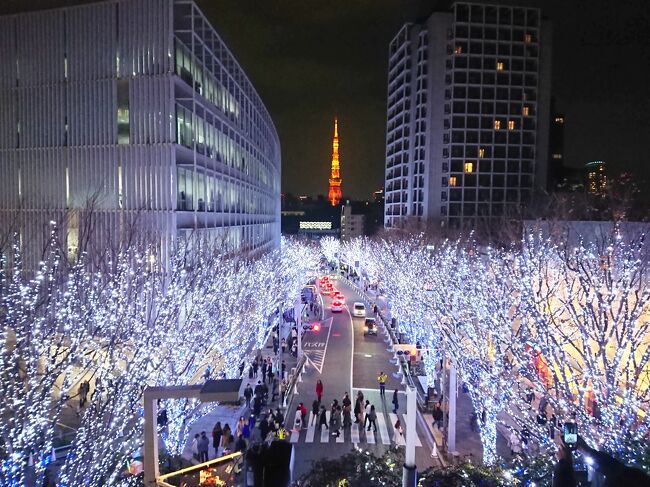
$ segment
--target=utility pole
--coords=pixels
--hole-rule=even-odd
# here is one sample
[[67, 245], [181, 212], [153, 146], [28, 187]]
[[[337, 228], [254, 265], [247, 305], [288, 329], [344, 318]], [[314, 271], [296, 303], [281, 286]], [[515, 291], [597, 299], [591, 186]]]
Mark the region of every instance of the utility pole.
[[402, 487], [415, 487], [417, 483], [417, 472], [415, 460], [416, 417], [417, 411], [416, 392], [415, 388], [407, 385], [406, 390], [407, 399], [406, 438], [406, 442], [405, 461], [403, 469], [403, 478]]

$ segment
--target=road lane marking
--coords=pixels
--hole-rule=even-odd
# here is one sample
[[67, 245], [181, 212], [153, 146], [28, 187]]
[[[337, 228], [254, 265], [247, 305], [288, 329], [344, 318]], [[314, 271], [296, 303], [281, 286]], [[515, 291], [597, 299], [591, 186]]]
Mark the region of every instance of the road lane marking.
[[[416, 447], [422, 447], [422, 444], [417, 433], [417, 422], [416, 424], [416, 428], [415, 443]], [[405, 412], [403, 415], [403, 424], [405, 427], [407, 420], [407, 415]], [[406, 430], [404, 427], [404, 431], [406, 432]]]
[[336, 437], [336, 443], [344, 443], [345, 441], [345, 428], [341, 427], [339, 430], [339, 436]]
[[[321, 428], [321, 435], [320, 442], [323, 443], [328, 443], [329, 439], [330, 429], [323, 426]], [[328, 427], [330, 424], [330, 412], [328, 409], [326, 412], [326, 420]]]
[[299, 439], [302, 426], [302, 424], [298, 425], [298, 430], [295, 429], [297, 421], [298, 418], [300, 413], [297, 409], [296, 412], [294, 419], [294, 424], [293, 422], [294, 427], [291, 431], [290, 443], [297, 443]]
[[312, 443], [314, 439], [315, 429], [315, 424], [311, 424], [313, 423], [317, 423], [319, 418], [319, 414], [318, 414], [315, 421], [310, 420], [306, 436], [305, 442], [308, 443]]
[[[373, 429], [369, 430], [371, 431], [366, 430], [366, 439], [368, 444], [374, 444], [376, 443], [375, 438], [375, 434]], [[379, 415], [376, 416], [379, 417]]]
[[[405, 439], [403, 435], [401, 435], [395, 427], [395, 425], [397, 422], [398, 417], [397, 415], [393, 413], [389, 413], [389, 416], [391, 424], [393, 428], [394, 437], [394, 441], [397, 446], [405, 446]], [[404, 424], [402, 424], [402, 432], [404, 429]]]
[[354, 422], [351, 426], [351, 442], [354, 444], [358, 444], [360, 441], [359, 428], [359, 424]]
[[384, 413], [380, 411], [377, 414], [377, 421], [381, 439], [382, 440], [382, 444], [387, 445], [391, 444], [390, 438], [386, 424], [385, 419]]

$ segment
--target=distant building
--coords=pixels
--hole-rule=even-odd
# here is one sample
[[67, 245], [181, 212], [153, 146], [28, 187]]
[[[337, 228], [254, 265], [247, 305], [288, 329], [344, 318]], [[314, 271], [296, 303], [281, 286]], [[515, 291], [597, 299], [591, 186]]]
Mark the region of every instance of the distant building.
[[436, 221], [453, 226], [473, 226], [478, 220], [511, 214], [528, 203], [535, 188], [546, 188], [546, 181], [550, 100], [551, 32], [549, 23], [541, 18], [540, 9], [532, 8], [455, 2], [449, 11], [434, 13], [423, 22], [405, 24], [390, 43], [389, 51], [384, 224], [386, 228], [396, 227], [409, 218]]
[[47, 221], [58, 220], [70, 255], [74, 255], [85, 237], [83, 220], [88, 200], [94, 197], [93, 222], [102, 249], [120, 241], [125, 228], [138, 221], [156, 241], [161, 255], [176, 238], [197, 235], [223, 242], [230, 250], [267, 250], [280, 245], [280, 143], [273, 121], [251, 82], [219, 35], [193, 1], [155, 0], [110, 0], [104, 2], [0, 17], [0, 56], [4, 65], [0, 75], [0, 219], [8, 219], [19, 209], [21, 241], [33, 248], [37, 260], [49, 233]]
[[348, 240], [366, 235], [366, 214], [358, 212], [354, 212], [353, 204], [348, 200], [346, 203], [342, 205], [341, 218], [341, 240]]
[[338, 121], [335, 117], [334, 126], [333, 148], [331, 164], [331, 170], [329, 184], [328, 200], [332, 206], [337, 206], [342, 198], [341, 188], [342, 180], [340, 176], [339, 146], [338, 125]]
[[341, 217], [339, 206], [333, 207], [321, 194], [315, 199], [308, 196], [300, 196], [296, 197], [290, 194], [285, 194], [282, 199], [281, 222], [282, 235], [305, 235], [311, 238], [318, 238], [327, 235], [340, 236]]
[[586, 187], [589, 194], [597, 196], [605, 196], [607, 186], [606, 163], [603, 161], [597, 160], [599, 161], [591, 161], [585, 164], [586, 178]]

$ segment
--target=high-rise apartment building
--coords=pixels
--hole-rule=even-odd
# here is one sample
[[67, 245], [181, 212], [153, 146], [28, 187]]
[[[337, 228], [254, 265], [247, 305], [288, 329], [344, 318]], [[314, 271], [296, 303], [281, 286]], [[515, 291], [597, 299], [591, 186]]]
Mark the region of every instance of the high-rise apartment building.
[[551, 45], [550, 25], [541, 20], [540, 9], [458, 2], [453, 4], [450, 11], [434, 13], [422, 23], [405, 24], [390, 43], [389, 55], [384, 225], [388, 228], [401, 225], [410, 218], [438, 222], [455, 226], [475, 224], [477, 219], [506, 216], [517, 211], [528, 202], [534, 189], [545, 187], [548, 143]]
[[0, 54], [4, 67], [0, 75], [0, 216], [5, 224], [18, 213], [21, 242], [41, 249], [49, 220], [57, 220], [63, 227], [68, 251], [74, 254], [85, 229], [91, 201], [96, 239], [110, 246], [136, 221], [159, 240], [161, 253], [177, 238], [194, 234], [220, 240], [231, 250], [262, 251], [280, 244], [280, 144], [274, 124], [260, 97], [229, 49], [192, 0], [114, 0], [94, 4], [0, 17]]

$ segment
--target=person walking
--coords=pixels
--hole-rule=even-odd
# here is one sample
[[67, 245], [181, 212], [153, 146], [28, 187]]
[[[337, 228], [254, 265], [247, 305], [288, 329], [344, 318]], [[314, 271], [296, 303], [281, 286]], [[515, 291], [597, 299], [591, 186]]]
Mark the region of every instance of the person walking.
[[342, 413], [343, 411], [343, 428], [347, 428], [351, 426], [352, 422], [351, 417], [352, 407], [351, 409], [351, 404], [348, 404], [343, 407]]
[[362, 400], [361, 402], [359, 398], [356, 399], [355, 404], [354, 411], [355, 419], [354, 423], [357, 424], [361, 421], [363, 405]]
[[401, 436], [403, 436], [403, 429], [399, 417], [394, 425], [395, 433], [395, 441], [397, 441], [397, 439], [396, 437], [398, 433]]
[[214, 427], [212, 433], [213, 443], [213, 447], [215, 451], [215, 457], [217, 457], [222, 435], [222, 431], [221, 422], [219, 421], [218, 420]]
[[321, 429], [324, 425], [326, 429], [329, 429], [327, 422], [327, 419], [325, 406], [320, 406], [319, 418], [319, 422], [318, 425]]
[[312, 416], [310, 425], [314, 425], [314, 423], [318, 418], [320, 407], [320, 403], [318, 400], [314, 400], [312, 404]]
[[434, 420], [434, 423], [437, 427], [440, 432], [442, 430], [444, 414], [439, 404], [437, 404], [434, 409], [432, 416]]
[[205, 431], [202, 431], [197, 446], [199, 458], [199, 462], [203, 463], [208, 461], [209, 457], [209, 439], [208, 439]]
[[237, 423], [235, 433], [235, 437], [238, 437], [243, 434], [244, 424], [245, 426], [245, 420], [243, 416], [240, 416], [240, 417]]
[[251, 399], [253, 395], [253, 390], [250, 385], [248, 383], [244, 391], [244, 395], [246, 403], [246, 407], [250, 409], [250, 405]]
[[284, 405], [285, 396], [287, 391], [288, 383], [286, 379], [283, 379], [281, 383], [280, 384], [280, 405]]
[[282, 338], [281, 343], [282, 354], [284, 354], [286, 351], [287, 346], [286, 339], [284, 338]]
[[259, 364], [258, 363], [257, 358], [253, 361], [252, 365], [253, 371], [253, 377], [256, 378], [257, 378]]
[[308, 419], [308, 411], [305, 405], [301, 402], [299, 405], [301, 411], [302, 427], [305, 428], [307, 427]]
[[365, 411], [363, 427], [365, 428], [367, 423], [369, 419], [369, 415], [372, 408], [372, 407], [369, 400], [366, 400], [365, 404], [364, 413]]
[[266, 360], [264, 360], [261, 367], [262, 379], [263, 382], [266, 382], [267, 371], [268, 365]]
[[372, 426], [373, 428], [375, 433], [377, 432], [376, 419], [377, 417], [374, 405], [370, 406], [370, 411], [368, 415], [367, 414], [368, 424], [367, 431], [370, 431]]
[[297, 406], [296, 411], [295, 419], [294, 423], [294, 427], [292, 431], [297, 432], [301, 431], [303, 419], [302, 418], [302, 403]]
[[380, 396], [386, 397], [385, 396], [385, 387], [388, 376], [382, 371], [381, 371], [377, 378], [377, 380], [379, 384], [380, 392]]
[[332, 435], [338, 437], [340, 436], [341, 418], [341, 407], [337, 405], [332, 413], [331, 417], [330, 424], [332, 431]]
[[321, 380], [322, 379], [318, 379], [316, 385], [316, 391], [317, 399], [319, 403], [321, 402], [324, 388], [323, 384]]
[[200, 439], [200, 435], [196, 433], [191, 443], [190, 447], [193, 458], [198, 461], [199, 460], [199, 456], [198, 443]]
[[231, 449], [230, 448], [232, 440], [232, 432], [230, 427], [228, 423], [226, 423], [223, 428], [222, 441], [222, 445], [223, 449], [222, 453], [225, 454], [228, 452], [226, 451]]
[[396, 389], [395, 388], [392, 401], [393, 407], [394, 405], [393, 412], [395, 414], [397, 414], [399, 406], [398, 395], [398, 390]]

